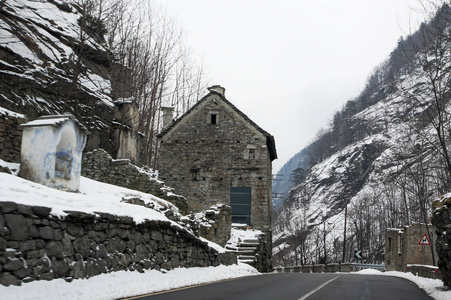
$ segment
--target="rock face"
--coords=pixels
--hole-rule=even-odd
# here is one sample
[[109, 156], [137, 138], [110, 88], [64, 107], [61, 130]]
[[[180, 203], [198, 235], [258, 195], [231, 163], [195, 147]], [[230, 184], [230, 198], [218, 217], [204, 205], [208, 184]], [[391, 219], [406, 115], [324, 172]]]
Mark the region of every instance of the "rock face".
[[49, 280], [60, 278], [70, 281], [74, 279], [91, 277], [99, 274], [122, 270], [135, 270], [141, 273], [144, 269], [167, 270], [180, 267], [203, 267], [220, 265], [220, 258], [215, 250], [179, 226], [174, 226], [167, 222], [149, 221], [136, 225], [130, 217], [120, 217], [103, 213], [89, 214], [73, 211], [65, 211], [68, 215], [63, 219], [51, 216], [51, 208], [21, 205], [11, 202], [0, 202], [0, 284], [7, 286], [38, 280]]
[[442, 273], [443, 281], [445, 286], [451, 287], [451, 218], [451, 194], [447, 194], [437, 201], [433, 202], [433, 209], [436, 208], [431, 219], [432, 223], [436, 228], [437, 239], [436, 242], [436, 247], [439, 258], [438, 265]]
[[5, 1], [2, 5], [0, 18], [3, 25], [0, 34], [8, 38], [7, 43], [0, 44], [0, 106], [22, 114], [33, 120], [40, 116], [65, 113], [72, 113], [81, 123], [87, 127], [91, 134], [87, 144], [87, 150], [101, 147], [113, 153], [115, 148], [110, 139], [110, 129], [113, 119], [113, 105], [111, 96], [109, 53], [102, 38], [94, 36], [86, 36], [85, 44], [81, 45], [79, 20], [82, 15], [82, 9], [70, 1], [29, 1]]

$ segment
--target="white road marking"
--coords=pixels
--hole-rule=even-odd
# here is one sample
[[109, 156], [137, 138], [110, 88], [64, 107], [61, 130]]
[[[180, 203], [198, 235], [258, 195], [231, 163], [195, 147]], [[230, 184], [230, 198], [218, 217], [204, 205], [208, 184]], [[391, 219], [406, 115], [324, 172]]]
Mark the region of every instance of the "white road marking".
[[299, 300], [304, 300], [308, 297], [322, 288], [331, 282], [335, 280], [341, 276], [337, 276], [333, 278], [319, 286], [314, 289], [300, 298], [296, 299]]

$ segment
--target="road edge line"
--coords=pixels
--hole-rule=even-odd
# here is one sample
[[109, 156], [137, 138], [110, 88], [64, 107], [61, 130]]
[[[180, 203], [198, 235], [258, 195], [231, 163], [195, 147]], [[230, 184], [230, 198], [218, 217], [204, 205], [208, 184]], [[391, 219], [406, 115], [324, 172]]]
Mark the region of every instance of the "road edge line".
[[335, 280], [341, 276], [339, 275], [335, 277], [324, 283], [312, 290], [310, 292], [299, 298], [296, 300], [304, 300], [322, 288], [331, 282]]

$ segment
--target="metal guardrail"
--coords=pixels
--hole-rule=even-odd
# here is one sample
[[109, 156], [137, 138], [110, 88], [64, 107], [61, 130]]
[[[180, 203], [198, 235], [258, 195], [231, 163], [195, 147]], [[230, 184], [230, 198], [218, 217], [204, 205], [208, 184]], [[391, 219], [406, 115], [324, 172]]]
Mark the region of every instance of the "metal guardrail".
[[385, 270], [385, 265], [383, 264], [372, 264], [354, 263], [350, 263], [348, 264], [342, 264], [344, 265], [348, 265], [352, 267], [360, 268], [365, 269], [378, 269]]
[[[341, 272], [345, 273], [349, 272], [356, 271], [356, 269], [377, 269], [385, 271], [385, 265], [381, 264], [374, 264], [352, 263], [333, 263], [325, 265], [323, 264], [311, 265], [295, 266], [279, 267], [275, 268], [275, 271], [281, 273], [332, 273]], [[419, 265], [412, 265], [408, 264], [403, 272], [410, 272], [415, 275], [427, 278], [438, 279], [442, 280], [442, 274], [439, 268], [435, 266]]]

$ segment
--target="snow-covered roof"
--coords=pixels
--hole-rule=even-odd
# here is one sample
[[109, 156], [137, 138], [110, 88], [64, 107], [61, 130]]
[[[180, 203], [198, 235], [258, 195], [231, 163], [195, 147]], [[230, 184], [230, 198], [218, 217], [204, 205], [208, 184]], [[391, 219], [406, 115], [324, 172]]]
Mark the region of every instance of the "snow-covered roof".
[[114, 101], [113, 103], [117, 105], [118, 104], [129, 104], [136, 103], [136, 98], [134, 97], [130, 97], [126, 98], [120, 98]]
[[74, 116], [70, 114], [67, 114], [63, 115], [53, 115], [43, 116], [35, 120], [26, 123], [21, 125], [23, 127], [28, 127], [49, 126], [59, 126], [69, 120], [71, 120], [77, 123], [83, 131], [88, 132], [88, 131], [82, 124], [78, 122]]

